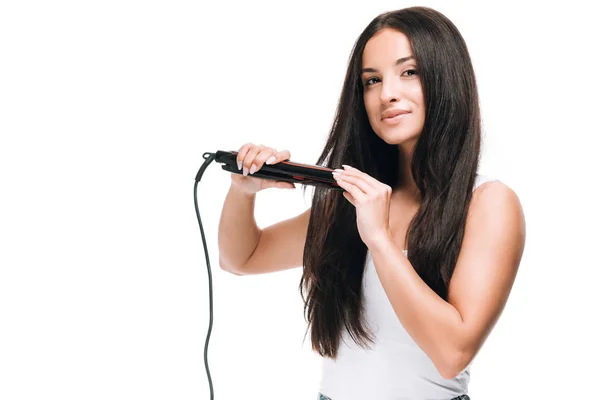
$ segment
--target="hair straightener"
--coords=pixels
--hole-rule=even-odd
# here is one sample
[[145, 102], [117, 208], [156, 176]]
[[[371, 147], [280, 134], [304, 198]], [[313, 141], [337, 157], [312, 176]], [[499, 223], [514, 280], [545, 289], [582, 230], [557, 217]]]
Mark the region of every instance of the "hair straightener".
[[[279, 181], [283, 181], [307, 185], [320, 186], [339, 191], [345, 191], [337, 183], [332, 174], [334, 170], [329, 168], [324, 167], [293, 162], [289, 160], [270, 165], [265, 164], [256, 172], [249, 176]], [[222, 169], [233, 173], [242, 174], [242, 170], [239, 170], [237, 166], [237, 151], [217, 151], [215, 155], [215, 161], [222, 164]]]

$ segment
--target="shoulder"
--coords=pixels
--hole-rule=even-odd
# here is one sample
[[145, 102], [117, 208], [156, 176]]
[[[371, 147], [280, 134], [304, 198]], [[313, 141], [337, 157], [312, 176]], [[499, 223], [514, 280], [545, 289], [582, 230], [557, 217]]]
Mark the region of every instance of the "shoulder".
[[472, 198], [469, 207], [469, 213], [475, 212], [481, 214], [485, 214], [491, 216], [490, 214], [496, 215], [506, 213], [516, 215], [523, 214], [522, 206], [519, 197], [515, 191], [505, 183], [498, 179], [483, 175], [478, 175], [474, 187]]
[[525, 240], [525, 217], [522, 205], [519, 197], [515, 191], [505, 183], [497, 179], [485, 179], [474, 189], [468, 211], [465, 232], [466, 246], [470, 244], [479, 248], [502, 247], [505, 255], [511, 255], [516, 258], [520, 258], [524, 248]]

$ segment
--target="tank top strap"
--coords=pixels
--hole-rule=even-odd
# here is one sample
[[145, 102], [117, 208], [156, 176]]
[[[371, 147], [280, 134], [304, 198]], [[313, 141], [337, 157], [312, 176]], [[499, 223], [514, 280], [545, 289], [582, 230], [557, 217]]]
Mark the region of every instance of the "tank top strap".
[[473, 191], [477, 189], [477, 187], [478, 187], [484, 183], [494, 181], [498, 181], [500, 180], [490, 175], [477, 174], [475, 182], [473, 189]]

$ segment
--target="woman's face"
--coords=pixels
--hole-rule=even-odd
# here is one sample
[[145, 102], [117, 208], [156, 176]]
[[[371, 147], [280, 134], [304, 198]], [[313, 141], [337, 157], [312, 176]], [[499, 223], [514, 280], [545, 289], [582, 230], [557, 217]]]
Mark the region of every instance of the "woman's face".
[[[396, 30], [385, 28], [374, 35], [367, 43], [362, 56], [362, 69], [361, 80], [363, 84], [365, 106], [371, 126], [375, 133], [388, 144], [411, 144], [417, 140], [422, 130], [425, 118], [425, 107], [423, 93], [415, 59], [406, 57], [413, 56], [409, 41], [406, 35]], [[392, 117], [399, 112], [403, 112], [398, 116]]]

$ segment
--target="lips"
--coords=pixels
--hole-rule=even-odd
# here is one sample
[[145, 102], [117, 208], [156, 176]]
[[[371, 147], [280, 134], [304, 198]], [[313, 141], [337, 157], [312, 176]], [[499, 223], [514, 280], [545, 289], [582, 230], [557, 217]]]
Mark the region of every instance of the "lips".
[[410, 112], [410, 111], [402, 109], [392, 109], [390, 110], [386, 110], [382, 115], [382, 120], [390, 118], [393, 118], [399, 115], [406, 114]]

